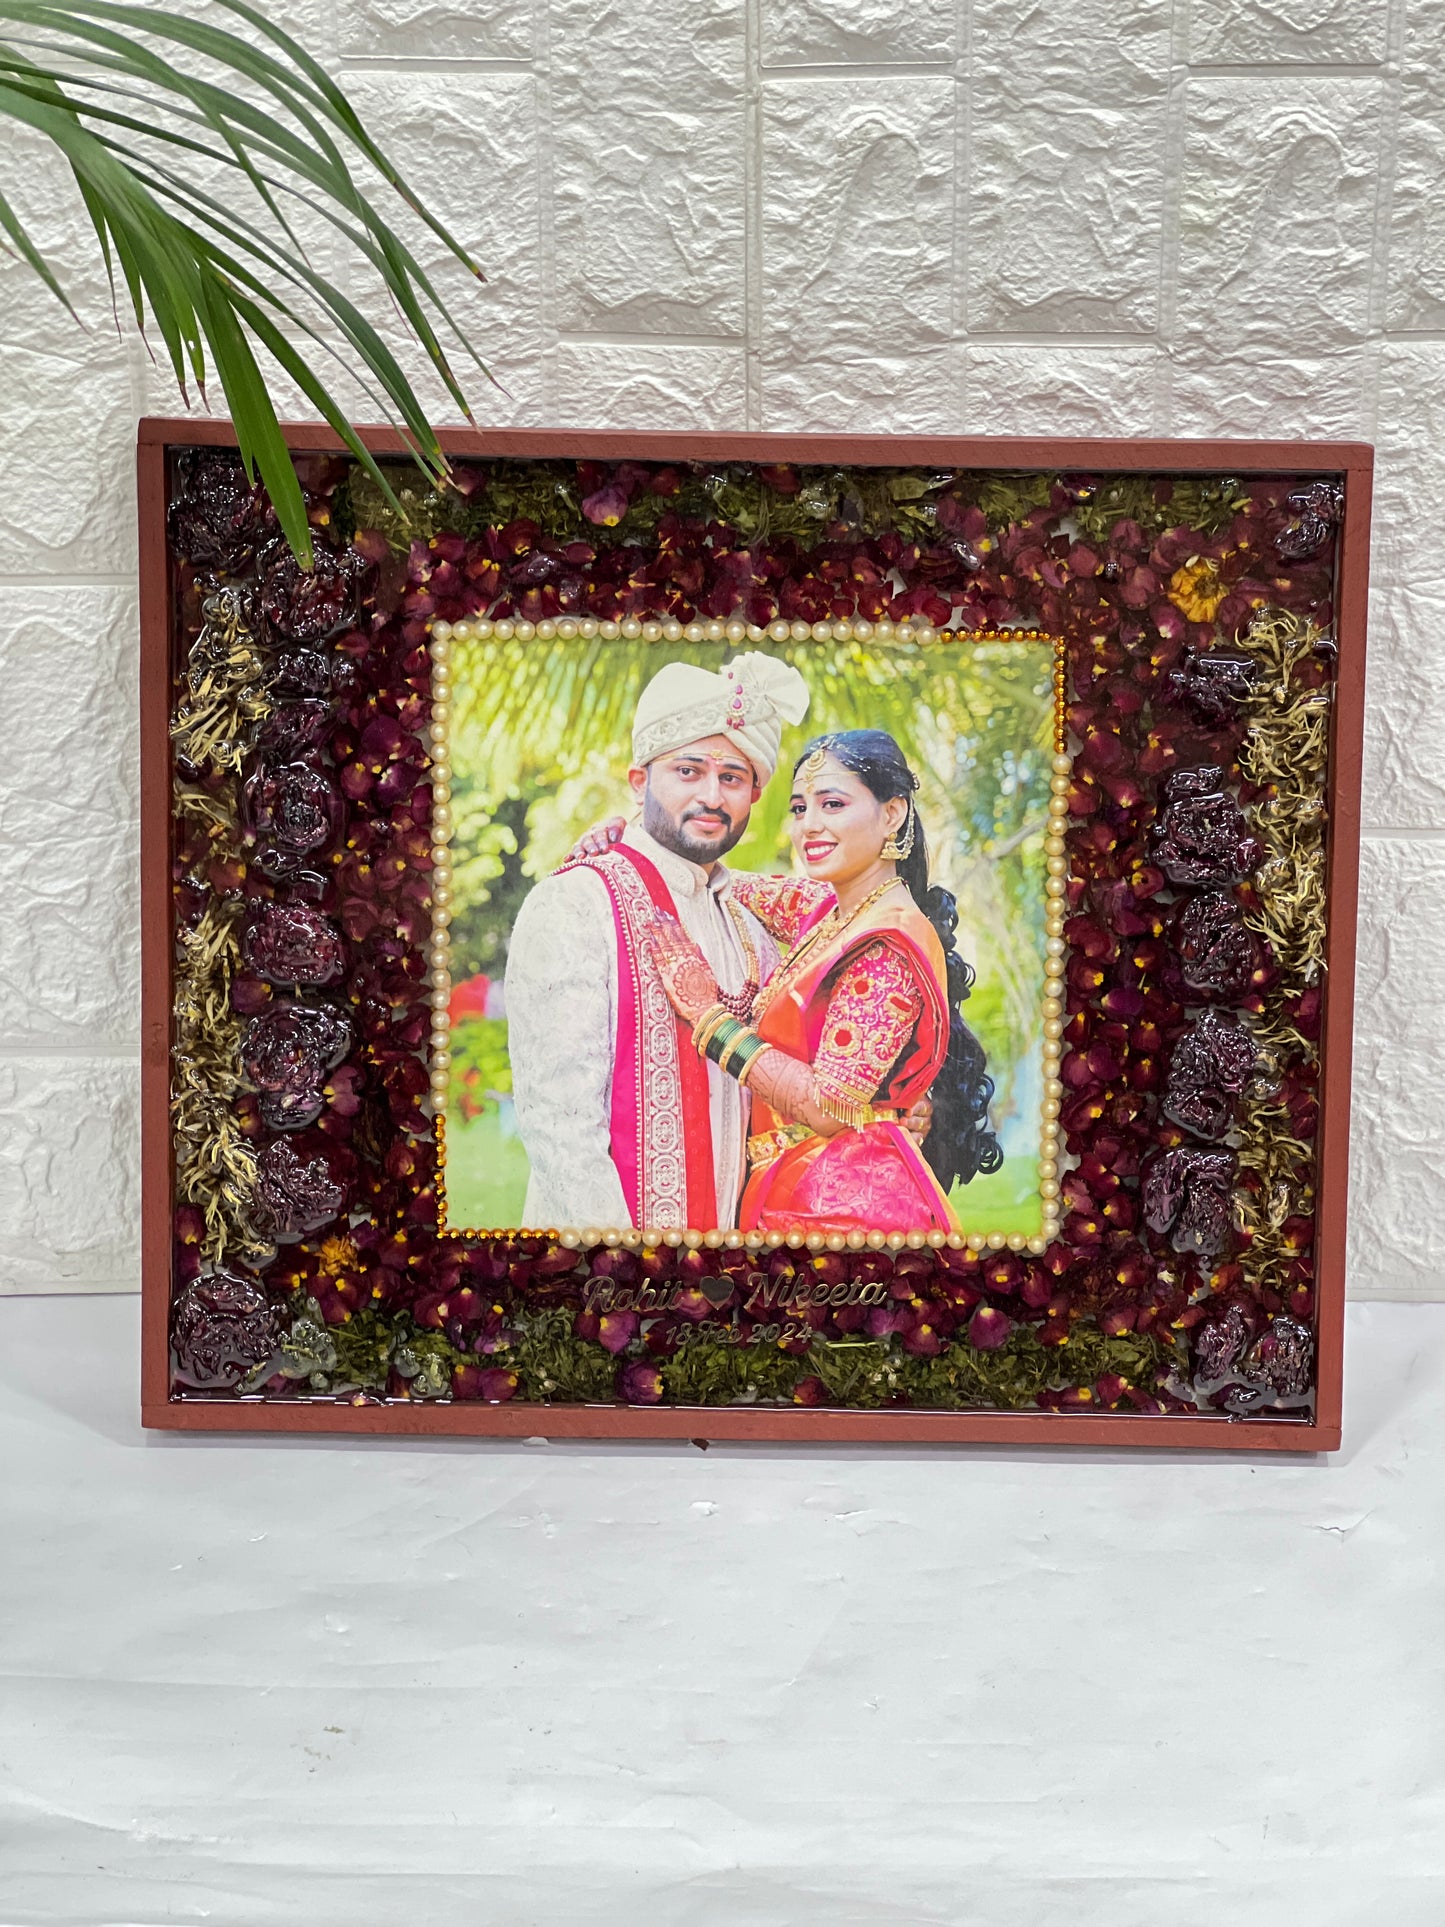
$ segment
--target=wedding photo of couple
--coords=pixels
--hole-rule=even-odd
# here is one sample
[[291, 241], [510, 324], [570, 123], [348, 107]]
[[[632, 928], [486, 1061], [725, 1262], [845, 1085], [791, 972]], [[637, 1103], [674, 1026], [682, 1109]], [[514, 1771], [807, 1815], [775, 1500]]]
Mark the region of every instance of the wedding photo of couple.
[[[931, 755], [920, 773], [889, 729], [856, 725], [857, 700], [838, 728], [837, 677], [821, 730], [809, 676], [780, 652], [717, 650], [711, 661], [649, 660], [622, 751], [596, 743], [575, 704], [543, 774], [532, 742], [500, 747], [493, 717], [453, 743], [458, 893], [453, 945], [466, 944], [469, 876], [483, 969], [455, 981], [453, 1059], [460, 1067], [447, 1125], [449, 1222], [547, 1229], [832, 1234], [1031, 1229], [1028, 1167], [1037, 1157], [1037, 1077], [1027, 1005], [1041, 1002], [1042, 958], [1029, 923], [1029, 845], [1035, 841], [1034, 741], [1010, 741], [973, 789], [996, 783], [1015, 834], [993, 840], [1022, 871], [987, 923], [1013, 922], [1014, 997], [979, 997], [983, 1036], [967, 1020], [978, 961], [960, 946], [960, 901], [940, 878], [969, 872], [939, 769], [965, 740], [951, 728], [912, 729]], [[1047, 742], [1048, 708], [1035, 670], [1021, 733]], [[989, 1222], [965, 1208], [971, 1189], [991, 1186]], [[930, 829], [952, 858], [930, 870]], [[573, 797], [588, 813], [566, 824]], [[833, 670], [816, 651], [805, 667]]]

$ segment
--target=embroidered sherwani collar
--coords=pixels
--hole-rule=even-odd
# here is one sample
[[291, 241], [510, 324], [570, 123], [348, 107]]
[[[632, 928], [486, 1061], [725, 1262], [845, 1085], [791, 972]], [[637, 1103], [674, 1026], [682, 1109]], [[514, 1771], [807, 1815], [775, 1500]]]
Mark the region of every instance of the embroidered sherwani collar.
[[647, 858], [657, 869], [673, 895], [695, 896], [708, 891], [720, 899], [731, 892], [732, 877], [725, 864], [717, 862], [711, 872], [665, 848], [651, 837], [636, 823], [625, 828], [621, 841]]

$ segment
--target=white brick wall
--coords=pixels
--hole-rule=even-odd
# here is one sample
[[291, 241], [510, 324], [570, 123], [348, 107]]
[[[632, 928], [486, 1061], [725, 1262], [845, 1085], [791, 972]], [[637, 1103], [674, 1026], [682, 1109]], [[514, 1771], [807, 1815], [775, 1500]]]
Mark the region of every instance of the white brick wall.
[[[983, 0], [372, 0], [292, 0], [285, 21], [340, 76], [394, 155], [484, 260], [487, 288], [447, 283], [507, 392], [475, 390], [485, 420], [584, 425], [1344, 436], [1376, 440], [1380, 455], [1367, 781], [1352, 1282], [1359, 1295], [1445, 1297], [1445, 1232], [1434, 1229], [1445, 1138], [1445, 358], [1445, 116], [1437, 82], [1445, 21], [1443, 0], [1127, 0], [1122, 10], [1068, 0], [1030, 9]], [[174, 410], [174, 397], [135, 340], [116, 342], [75, 203], [28, 142], [8, 139], [9, 167], [45, 239], [63, 250], [94, 328], [76, 332], [20, 267], [0, 256], [0, 679], [6, 724], [0, 770], [0, 1289], [127, 1289], [135, 1284], [136, 939], [132, 431], [138, 412]]]

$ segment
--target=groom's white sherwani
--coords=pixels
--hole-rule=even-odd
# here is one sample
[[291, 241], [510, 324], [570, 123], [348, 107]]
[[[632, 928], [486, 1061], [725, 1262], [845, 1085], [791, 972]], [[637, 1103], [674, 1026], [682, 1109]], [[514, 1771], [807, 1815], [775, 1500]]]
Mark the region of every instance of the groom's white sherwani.
[[[511, 939], [505, 982], [508, 1040], [518, 1125], [531, 1168], [523, 1218], [527, 1227], [626, 1228], [633, 1220], [610, 1148], [610, 1121], [618, 1016], [617, 947], [608, 890], [596, 872], [580, 866], [540, 881], [522, 904]], [[709, 872], [669, 851], [633, 825], [622, 840], [653, 864], [670, 892], [685, 930], [703, 953], [723, 991], [738, 992], [746, 982], [748, 964], [728, 903], [732, 876], [720, 862]], [[719, 1229], [734, 1227], [743, 1180], [750, 1100], [745, 1089], [710, 1062], [706, 1066]], [[778, 965], [777, 948], [755, 918], [741, 910], [765, 983]]]

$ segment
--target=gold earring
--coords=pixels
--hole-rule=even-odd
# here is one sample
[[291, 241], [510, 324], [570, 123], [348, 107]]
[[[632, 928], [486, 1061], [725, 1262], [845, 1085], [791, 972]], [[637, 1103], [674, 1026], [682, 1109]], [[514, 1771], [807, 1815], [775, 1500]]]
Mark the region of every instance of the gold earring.
[[880, 850], [880, 858], [884, 860], [905, 860], [911, 853], [915, 842], [916, 812], [910, 798], [901, 840], [898, 831], [892, 832]]

